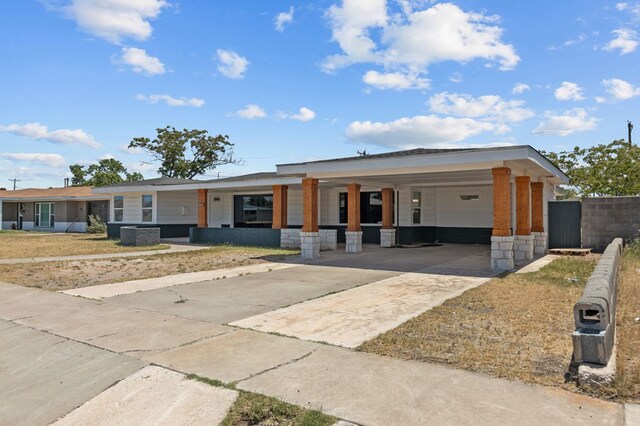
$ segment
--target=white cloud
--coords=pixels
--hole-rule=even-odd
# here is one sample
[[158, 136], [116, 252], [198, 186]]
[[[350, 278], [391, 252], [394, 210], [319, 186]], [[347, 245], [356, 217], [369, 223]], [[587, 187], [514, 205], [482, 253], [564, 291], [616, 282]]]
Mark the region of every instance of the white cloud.
[[525, 91], [529, 91], [531, 89], [529, 85], [524, 83], [518, 83], [513, 87], [512, 92], [514, 94], [521, 94], [525, 92]]
[[637, 37], [637, 32], [634, 30], [626, 28], [621, 28], [613, 31], [612, 32], [616, 37], [603, 47], [604, 50], [611, 51], [619, 49], [621, 55], [632, 53], [637, 48], [639, 43]]
[[614, 79], [603, 80], [602, 83], [608, 93], [616, 100], [627, 100], [640, 95], [640, 87], [633, 86], [632, 84], [624, 80], [614, 78]]
[[582, 108], [574, 108], [558, 115], [549, 111], [545, 113], [545, 120], [540, 123], [533, 131], [534, 134], [539, 134], [565, 136], [569, 135], [573, 133], [594, 130], [597, 126], [598, 119], [589, 116], [586, 110]]
[[128, 144], [122, 144], [118, 149], [119, 151], [127, 154], [136, 155], [144, 153], [144, 149], [137, 147], [129, 147]]
[[467, 94], [458, 94], [445, 92], [441, 92], [432, 96], [428, 102], [431, 111], [441, 114], [484, 119], [492, 121], [519, 122], [534, 116], [534, 111], [523, 108], [524, 102], [517, 100], [505, 100], [496, 95], [486, 95], [475, 98]]
[[362, 80], [367, 84], [379, 89], [392, 89], [396, 90], [415, 89], [425, 89], [430, 87], [430, 79], [421, 78], [416, 75], [412, 75], [395, 72], [387, 73], [381, 73], [371, 70], [364, 75]]
[[559, 87], [555, 89], [554, 95], [557, 100], [566, 101], [575, 101], [584, 100], [585, 98], [582, 93], [582, 88], [578, 85], [576, 83], [564, 81]]
[[242, 118], [249, 119], [263, 118], [267, 116], [266, 112], [259, 106], [255, 104], [249, 104], [243, 109], [236, 111], [236, 115]]
[[505, 125], [481, 121], [468, 118], [440, 117], [433, 115], [404, 118], [389, 122], [356, 121], [351, 123], [346, 130], [346, 135], [351, 141], [393, 148], [408, 149], [419, 147], [441, 148], [461, 146], [460, 142], [468, 138], [486, 132], [503, 133], [509, 130]]
[[289, 118], [303, 122], [311, 121], [312, 120], [316, 117], [316, 113], [310, 109], [305, 107], [301, 107], [298, 113], [290, 116]]
[[275, 27], [276, 31], [283, 32], [285, 25], [290, 23], [293, 21], [294, 13], [294, 8], [295, 7], [291, 6], [288, 12], [282, 12], [278, 14], [275, 18]]
[[5, 126], [0, 125], [0, 132], [9, 133], [37, 140], [43, 140], [54, 143], [68, 145], [82, 145], [93, 148], [97, 148], [101, 145], [96, 141], [92, 135], [88, 134], [83, 129], [62, 129], [50, 131], [47, 127], [39, 123], [35, 122], [22, 125], [16, 124]]
[[66, 5], [61, 8], [65, 15], [76, 22], [81, 29], [113, 43], [120, 43], [123, 38], [132, 38], [138, 40], [147, 40], [153, 31], [149, 21], [158, 17], [162, 10], [170, 4], [163, 0], [72, 0]]
[[[402, 73], [415, 79], [426, 73], [430, 64], [446, 61], [465, 63], [475, 59], [482, 59], [498, 62], [501, 70], [513, 69], [520, 59], [512, 46], [501, 41], [503, 30], [497, 24], [500, 18], [479, 13], [468, 13], [450, 3], [439, 3], [425, 10], [414, 10], [425, 5], [423, 1], [401, 2], [401, 11], [388, 15], [387, 0], [343, 0], [341, 4], [331, 6], [327, 13], [332, 29], [333, 40], [339, 44], [342, 53], [327, 57], [321, 67], [328, 73], [356, 63], [372, 63], [382, 66], [388, 74]], [[388, 87], [397, 88], [395, 84]]]
[[631, 5], [627, 3], [617, 3], [615, 7], [619, 11], [627, 11], [631, 13], [635, 19], [640, 19], [640, 3], [636, 3], [635, 5]]
[[148, 96], [139, 94], [135, 98], [141, 101], [145, 101], [151, 104], [156, 104], [160, 102], [165, 102], [167, 106], [176, 107], [181, 107], [185, 106], [192, 107], [200, 107], [204, 105], [205, 101], [201, 99], [195, 97], [191, 98], [182, 97], [178, 98], [165, 94], [153, 94]]
[[156, 57], [147, 54], [147, 52], [143, 49], [131, 47], [122, 47], [122, 54], [120, 58], [121, 62], [131, 67], [134, 72], [151, 76], [165, 74], [165, 69], [164, 64]]
[[229, 78], [236, 79], [243, 79], [248, 66], [251, 63], [245, 58], [236, 53], [237, 52], [221, 49], [217, 49], [217, 55], [219, 63], [217, 68], [220, 73]]
[[25, 162], [36, 163], [49, 167], [58, 168], [64, 167], [66, 164], [64, 157], [58, 154], [46, 153], [1, 153], [0, 157], [8, 160]]
[[453, 82], [454, 83], [460, 83], [463, 81], [463, 77], [461, 73], [455, 72], [449, 77], [449, 81]]

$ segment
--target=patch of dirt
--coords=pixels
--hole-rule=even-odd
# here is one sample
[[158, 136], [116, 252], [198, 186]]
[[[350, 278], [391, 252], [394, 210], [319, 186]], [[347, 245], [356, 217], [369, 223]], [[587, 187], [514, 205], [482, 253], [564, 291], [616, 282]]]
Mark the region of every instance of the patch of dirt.
[[210, 249], [190, 252], [163, 254], [133, 258], [113, 258], [105, 260], [83, 261], [50, 262], [6, 265], [0, 265], [0, 275], [2, 281], [31, 287], [36, 287], [54, 291], [171, 275], [190, 272], [196, 272], [282, 260], [288, 255], [300, 252], [294, 250], [225, 246], [217, 246]]

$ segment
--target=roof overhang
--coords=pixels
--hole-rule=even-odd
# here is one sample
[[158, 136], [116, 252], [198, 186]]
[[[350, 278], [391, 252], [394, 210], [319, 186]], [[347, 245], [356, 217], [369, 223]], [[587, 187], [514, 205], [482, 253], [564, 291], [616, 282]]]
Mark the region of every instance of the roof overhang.
[[223, 180], [217, 181], [210, 181], [190, 184], [168, 185], [155, 186], [149, 185], [119, 187], [108, 187], [94, 188], [92, 192], [106, 194], [135, 193], [145, 192], [184, 191], [203, 189], [219, 190], [236, 189], [242, 190], [243, 189], [270, 188], [274, 185], [298, 185], [302, 183], [300, 177], [284, 176], [278, 176], [269, 178], [242, 180], [233, 180], [227, 181]]
[[278, 174], [299, 174], [304, 176], [330, 180], [350, 178], [360, 178], [375, 177], [380, 181], [389, 182], [393, 180], [392, 176], [412, 175], [436, 173], [448, 173], [490, 170], [496, 167], [511, 167], [513, 175], [526, 175], [538, 178], [548, 178], [553, 184], [568, 183], [568, 177], [535, 149], [529, 146], [506, 147], [449, 152], [382, 158], [365, 158], [343, 159], [292, 164], [277, 165]]
[[4, 201], [13, 202], [36, 202], [41, 201], [45, 202], [50, 201], [98, 201], [109, 200], [109, 197], [105, 196], [99, 196], [90, 196], [74, 197], [70, 196], [42, 197], [0, 197], [0, 202]]

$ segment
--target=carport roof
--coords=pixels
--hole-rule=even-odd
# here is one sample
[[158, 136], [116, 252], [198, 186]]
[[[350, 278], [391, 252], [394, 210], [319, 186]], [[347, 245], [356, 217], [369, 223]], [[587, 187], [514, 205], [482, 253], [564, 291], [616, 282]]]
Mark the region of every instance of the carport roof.
[[302, 174], [314, 178], [337, 181], [352, 178], [378, 178], [378, 182], [387, 181], [392, 177], [446, 173], [462, 173], [472, 171], [489, 171], [497, 167], [510, 167], [513, 175], [525, 175], [548, 178], [555, 183], [568, 183], [568, 177], [548, 159], [529, 145], [484, 148], [436, 149], [417, 149], [370, 155], [277, 165], [278, 175]]

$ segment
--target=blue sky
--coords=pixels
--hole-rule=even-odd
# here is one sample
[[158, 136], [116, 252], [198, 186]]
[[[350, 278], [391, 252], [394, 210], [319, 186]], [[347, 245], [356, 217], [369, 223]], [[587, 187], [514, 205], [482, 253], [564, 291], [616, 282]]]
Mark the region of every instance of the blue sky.
[[133, 137], [154, 136], [156, 128], [168, 125], [229, 135], [244, 166], [225, 166], [208, 173], [205, 178], [274, 170], [274, 164], [357, 154], [358, 149], [373, 153], [417, 147], [445, 147], [529, 144], [539, 149], [554, 151], [626, 138], [626, 121], [636, 119], [640, 106], [639, 41], [640, 3], [578, 0], [523, 2], [488, 1], [370, 0], [268, 1], [258, 0], [175, 1], [171, 0], [19, 0], [0, 3], [0, 186], [10, 186], [9, 178], [22, 179], [18, 187], [60, 186], [71, 163], [87, 164], [111, 155], [147, 177], [154, 177], [157, 168], [145, 154], [125, 149]]

